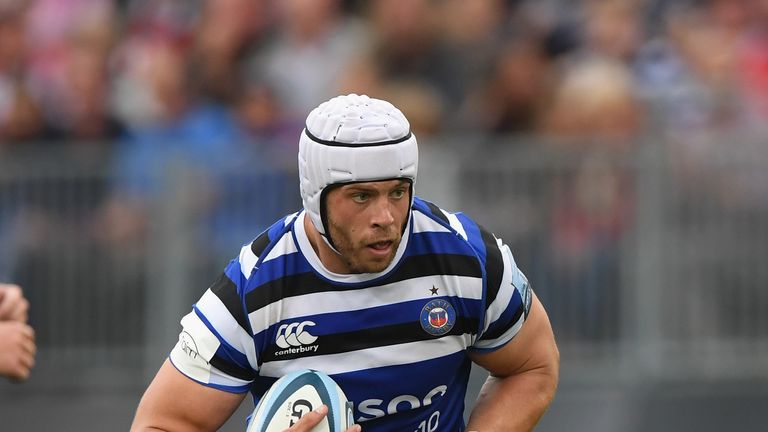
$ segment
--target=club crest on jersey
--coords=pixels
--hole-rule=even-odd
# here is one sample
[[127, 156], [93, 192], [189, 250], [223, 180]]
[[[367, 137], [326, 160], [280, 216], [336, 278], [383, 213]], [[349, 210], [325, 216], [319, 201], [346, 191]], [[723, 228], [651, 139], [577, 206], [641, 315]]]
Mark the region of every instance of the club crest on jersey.
[[441, 336], [449, 332], [454, 326], [456, 319], [456, 313], [453, 307], [448, 301], [441, 299], [435, 299], [428, 302], [422, 309], [420, 317], [421, 327], [428, 333], [434, 336]]

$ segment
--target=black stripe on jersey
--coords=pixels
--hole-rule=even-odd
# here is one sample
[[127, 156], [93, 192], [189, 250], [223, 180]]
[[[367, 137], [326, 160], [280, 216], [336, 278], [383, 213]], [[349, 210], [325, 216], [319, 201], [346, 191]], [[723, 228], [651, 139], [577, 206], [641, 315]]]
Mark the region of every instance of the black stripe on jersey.
[[485, 306], [486, 310], [496, 298], [501, 285], [503, 275], [504, 267], [503, 259], [499, 248], [496, 242], [496, 238], [488, 231], [482, 227], [480, 227], [481, 236], [486, 250], [486, 261], [485, 265], [487, 286]]
[[247, 381], [252, 381], [255, 379], [255, 375], [253, 371], [248, 369], [242, 368], [222, 358], [216, 354], [210, 359], [210, 364], [217, 369], [226, 374], [239, 379]]
[[260, 257], [262, 253], [269, 244], [270, 240], [268, 235], [268, 231], [265, 231], [259, 235], [251, 244], [251, 250], [256, 257]]
[[237, 291], [237, 288], [234, 282], [229, 279], [226, 274], [222, 274], [212, 285], [210, 289], [222, 302], [240, 326], [244, 329], [249, 329], [249, 325], [247, 321], [245, 313], [243, 309], [241, 299]]
[[479, 339], [484, 341], [496, 339], [500, 337], [515, 324], [517, 323], [524, 311], [524, 307], [520, 307], [515, 313], [511, 320], [506, 325], [502, 325], [495, 329], [488, 331]]
[[436, 205], [428, 201], [424, 200], [423, 199], [424, 202], [428, 207], [432, 214], [445, 223], [445, 224], [450, 225], [450, 222], [446, 214]]
[[[388, 284], [415, 278], [436, 275], [447, 275], [477, 277], [481, 277], [481, 272], [477, 259], [473, 256], [453, 254], [431, 254], [406, 257], [397, 269], [384, 278], [366, 286], [375, 286]], [[246, 294], [246, 306], [249, 314], [269, 304], [284, 298], [322, 292], [355, 290], [360, 288], [360, 284], [348, 286], [333, 283], [318, 277], [312, 272], [306, 272], [274, 280], [259, 286]]]
[[418, 321], [367, 329], [359, 331], [320, 336], [311, 346], [317, 346], [317, 350], [311, 350], [299, 347], [284, 349], [272, 344], [261, 356], [262, 362], [289, 360], [304, 357], [336, 354], [341, 353], [428, 340], [451, 336], [476, 333], [478, 324], [477, 319], [458, 316], [452, 330], [441, 336], [434, 336], [426, 332]]

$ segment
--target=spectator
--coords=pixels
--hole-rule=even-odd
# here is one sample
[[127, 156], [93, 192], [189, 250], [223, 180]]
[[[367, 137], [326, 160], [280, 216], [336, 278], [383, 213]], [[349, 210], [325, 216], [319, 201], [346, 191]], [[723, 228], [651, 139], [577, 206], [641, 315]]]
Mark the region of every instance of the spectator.
[[305, 112], [312, 108], [317, 100], [324, 100], [337, 92], [340, 74], [353, 59], [361, 53], [368, 37], [365, 27], [350, 16], [343, 13], [340, 7], [340, 0], [287, 0], [276, 2], [275, 38], [261, 50], [255, 53], [249, 63], [250, 73], [261, 76], [269, 87], [274, 90], [287, 115], [300, 122]]
[[0, 120], [0, 146], [3, 142], [20, 144], [25, 143], [45, 144], [57, 139], [59, 135], [44, 117], [41, 106], [31, 95], [29, 87], [18, 81], [6, 89], [9, 93], [8, 103], [4, 115]]
[[114, 130], [119, 130], [105, 110], [106, 93], [102, 89], [106, 87], [105, 64], [114, 34], [114, 10], [112, 4], [105, 0], [41, 0], [30, 3], [26, 24], [25, 38], [27, 45], [25, 72], [33, 98], [39, 103], [44, 118], [65, 138], [71, 133], [77, 138], [109, 140], [115, 136]]
[[542, 118], [542, 132], [547, 135], [574, 140], [600, 140], [604, 145], [624, 147], [639, 135], [644, 115], [644, 107], [636, 95], [631, 73], [625, 65], [614, 60], [604, 59], [592, 59], [568, 65], [565, 70], [560, 84], [556, 86], [552, 102]]
[[646, 109], [636, 96], [631, 73], [626, 65], [606, 56], [589, 60], [576, 59], [575, 63], [567, 63], [561, 83], [556, 87], [551, 107], [542, 117], [542, 133], [555, 139], [559, 153], [576, 158], [575, 169], [567, 170], [555, 178], [557, 188], [553, 194], [549, 232], [551, 236], [549, 267], [554, 270], [549, 275], [548, 285], [554, 288], [556, 297], [568, 300], [569, 309], [553, 310], [553, 322], [556, 327], [575, 309], [582, 318], [578, 323], [558, 329], [571, 337], [598, 340], [614, 339], [617, 335], [618, 318], [621, 313], [617, 288], [620, 284], [620, 260], [621, 240], [632, 222], [629, 216], [634, 200], [630, 180], [632, 172], [627, 171], [622, 158], [631, 155], [641, 134]]
[[195, 74], [194, 78], [202, 96], [215, 102], [229, 105], [234, 104], [243, 85], [241, 68], [250, 50], [260, 48], [264, 41], [271, 15], [267, 0], [210, 0], [204, 3], [194, 32], [190, 63]]
[[553, 78], [552, 62], [546, 55], [541, 42], [530, 37], [521, 37], [510, 40], [497, 52], [488, 78], [479, 81], [469, 96], [466, 106], [461, 111], [465, 125], [497, 134], [523, 133], [528, 134], [536, 130], [546, 103], [550, 97]]

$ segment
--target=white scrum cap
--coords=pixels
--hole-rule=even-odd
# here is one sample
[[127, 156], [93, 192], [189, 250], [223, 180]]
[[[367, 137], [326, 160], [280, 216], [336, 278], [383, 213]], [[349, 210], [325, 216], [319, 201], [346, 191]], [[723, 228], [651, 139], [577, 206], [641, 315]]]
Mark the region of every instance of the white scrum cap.
[[298, 159], [301, 197], [306, 211], [317, 230], [322, 234], [326, 235], [322, 211], [323, 192], [329, 185], [402, 178], [412, 181], [411, 200], [418, 167], [418, 153], [416, 137], [410, 132], [410, 124], [401, 111], [388, 102], [363, 95], [350, 94], [335, 97], [321, 104], [308, 115], [305, 128], [300, 137]]

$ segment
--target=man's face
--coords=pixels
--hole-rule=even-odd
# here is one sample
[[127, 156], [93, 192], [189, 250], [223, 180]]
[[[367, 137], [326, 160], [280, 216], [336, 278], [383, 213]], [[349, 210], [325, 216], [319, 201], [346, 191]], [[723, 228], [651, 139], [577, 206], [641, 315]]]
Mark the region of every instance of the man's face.
[[336, 187], [327, 194], [326, 201], [327, 227], [329, 236], [341, 256], [346, 273], [373, 273], [382, 271], [392, 262], [401, 241], [403, 229], [407, 221], [410, 202], [410, 182], [403, 180], [355, 183]]

